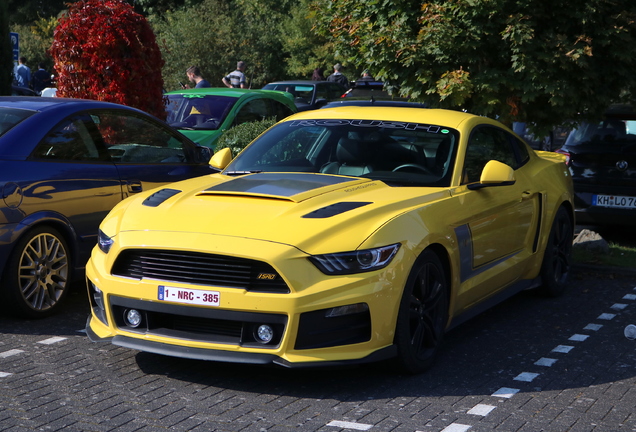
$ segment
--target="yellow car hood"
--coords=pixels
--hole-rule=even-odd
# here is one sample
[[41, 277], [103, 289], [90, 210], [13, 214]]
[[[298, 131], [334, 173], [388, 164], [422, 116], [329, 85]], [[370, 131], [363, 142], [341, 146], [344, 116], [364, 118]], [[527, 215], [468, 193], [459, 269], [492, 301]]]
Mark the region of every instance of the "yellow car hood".
[[389, 187], [383, 182], [360, 178], [318, 174], [296, 173], [259, 173], [233, 177], [218, 175], [207, 176], [172, 184], [139, 197], [122, 212], [118, 227], [120, 231], [138, 230], [153, 231], [190, 232], [255, 239], [291, 245], [310, 253], [316, 253], [325, 247], [334, 248], [334, 237], [341, 247], [355, 249], [386, 221], [412, 207], [449, 195], [446, 189], [411, 187]]

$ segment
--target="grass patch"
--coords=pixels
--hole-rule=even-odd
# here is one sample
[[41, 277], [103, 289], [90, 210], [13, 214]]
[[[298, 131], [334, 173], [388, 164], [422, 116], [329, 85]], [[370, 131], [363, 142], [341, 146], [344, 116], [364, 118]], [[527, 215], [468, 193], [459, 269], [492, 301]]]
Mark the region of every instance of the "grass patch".
[[611, 242], [609, 244], [609, 253], [605, 254], [600, 253], [597, 251], [592, 251], [582, 248], [573, 247], [573, 262], [579, 264], [604, 265], [617, 267], [636, 268], [636, 248], [624, 246]]

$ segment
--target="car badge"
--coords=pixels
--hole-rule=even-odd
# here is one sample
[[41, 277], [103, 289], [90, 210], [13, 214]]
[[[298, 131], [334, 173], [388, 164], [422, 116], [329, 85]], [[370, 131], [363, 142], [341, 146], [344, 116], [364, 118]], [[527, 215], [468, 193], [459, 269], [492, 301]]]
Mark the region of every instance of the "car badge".
[[616, 166], [619, 171], [626, 171], [629, 165], [627, 161], [623, 160], [616, 162]]

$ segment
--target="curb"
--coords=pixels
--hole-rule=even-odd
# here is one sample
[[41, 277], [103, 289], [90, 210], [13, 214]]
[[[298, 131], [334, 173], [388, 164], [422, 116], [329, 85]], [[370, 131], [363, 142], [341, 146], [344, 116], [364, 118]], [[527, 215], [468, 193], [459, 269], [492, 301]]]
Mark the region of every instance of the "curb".
[[581, 263], [572, 263], [572, 269], [579, 271], [612, 273], [616, 274], [620, 274], [630, 276], [636, 276], [636, 268], [624, 267], [619, 267], [603, 265], [597, 265]]

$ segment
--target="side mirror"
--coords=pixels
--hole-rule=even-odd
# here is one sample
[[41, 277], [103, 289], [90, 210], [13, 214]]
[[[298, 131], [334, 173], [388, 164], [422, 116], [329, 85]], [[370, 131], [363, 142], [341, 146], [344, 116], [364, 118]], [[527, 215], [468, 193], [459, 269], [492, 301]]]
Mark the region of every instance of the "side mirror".
[[479, 183], [474, 183], [467, 185], [468, 189], [473, 190], [489, 187], [511, 185], [515, 183], [514, 170], [509, 166], [496, 160], [490, 160], [485, 166], [482, 172]]
[[220, 150], [213, 155], [210, 160], [210, 166], [216, 169], [221, 170], [225, 169], [233, 159], [230, 148], [227, 147]]

